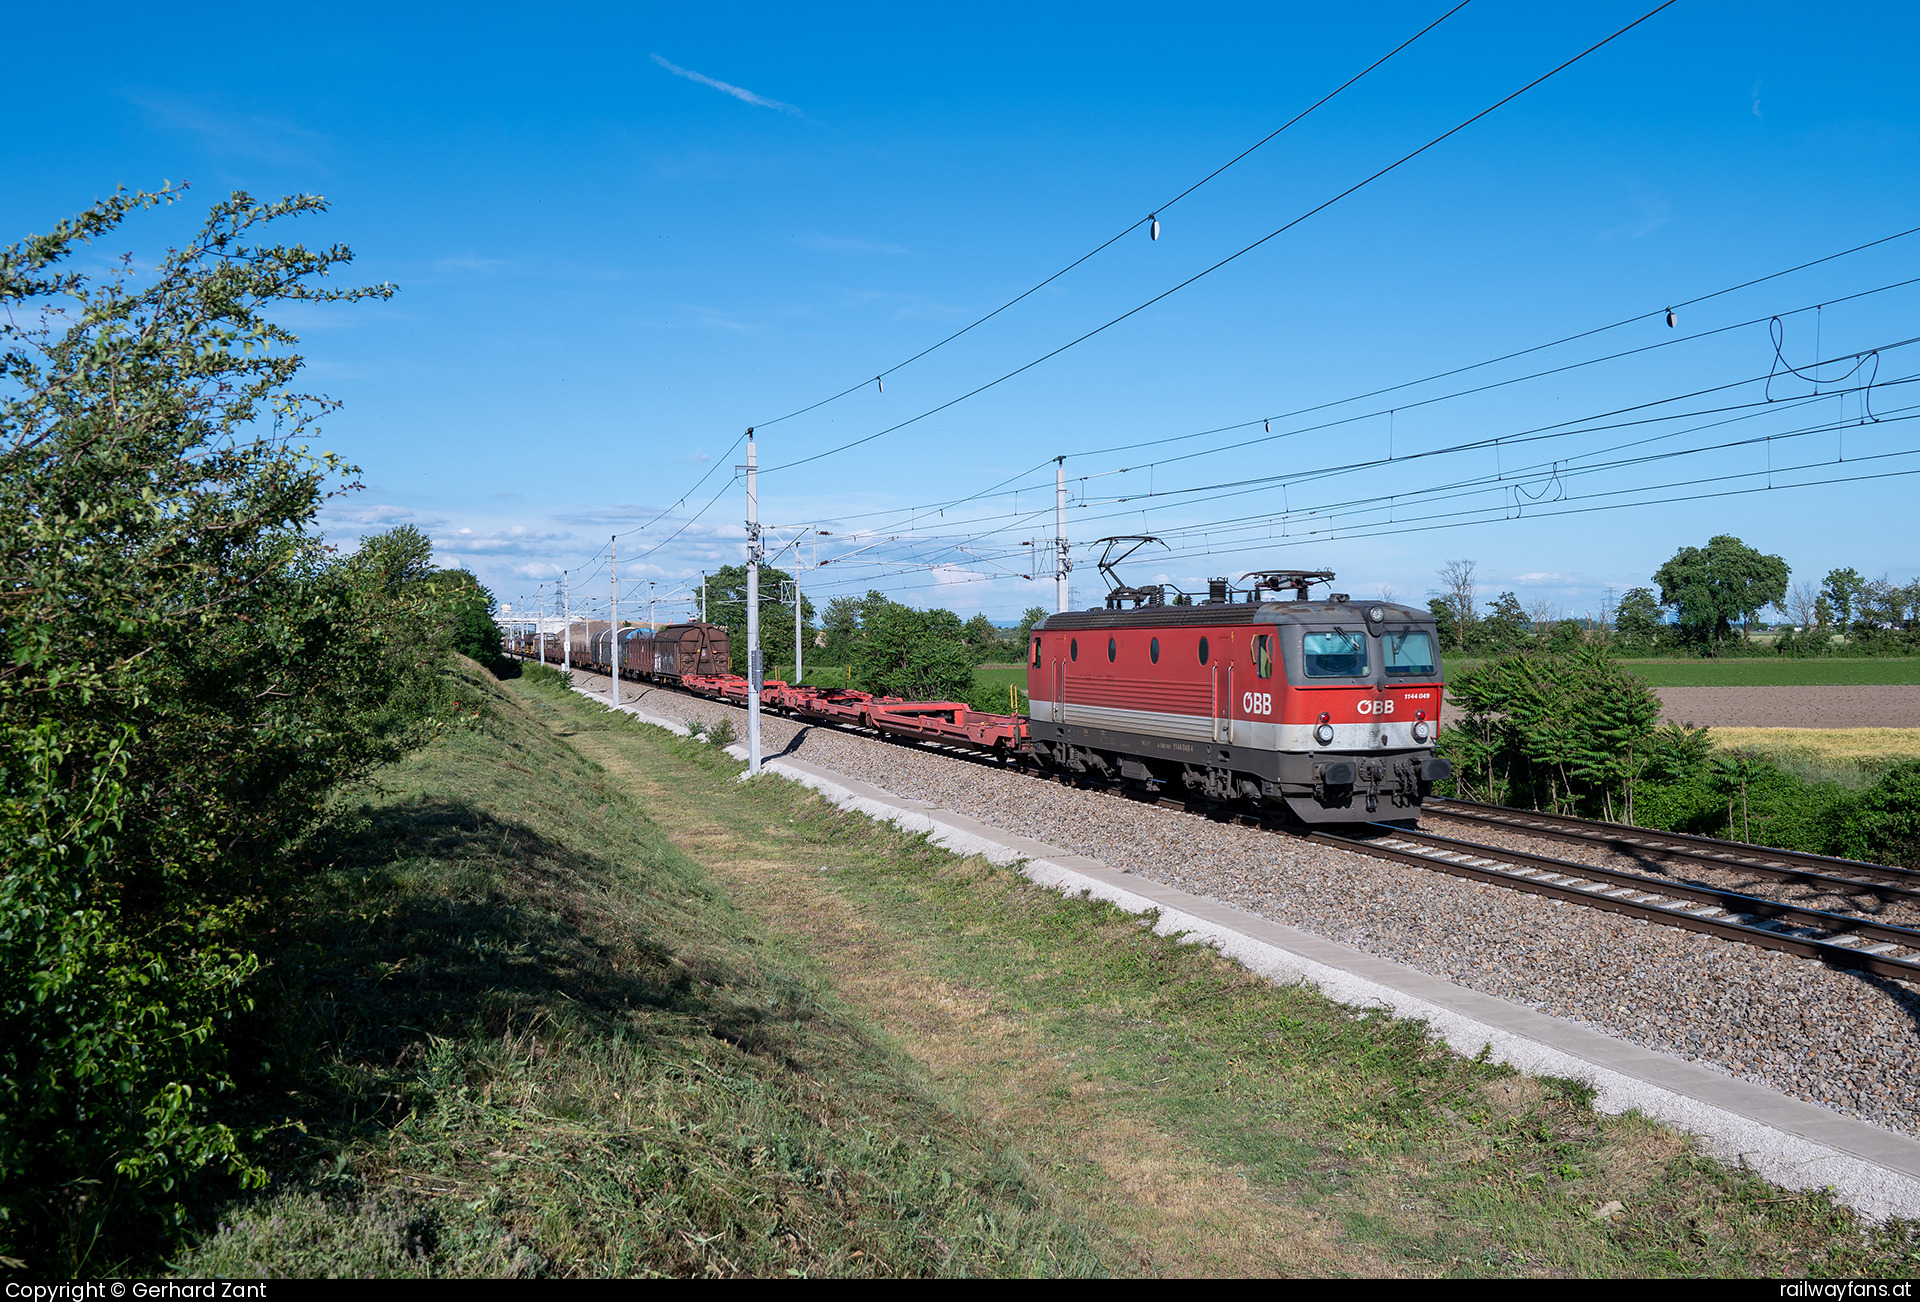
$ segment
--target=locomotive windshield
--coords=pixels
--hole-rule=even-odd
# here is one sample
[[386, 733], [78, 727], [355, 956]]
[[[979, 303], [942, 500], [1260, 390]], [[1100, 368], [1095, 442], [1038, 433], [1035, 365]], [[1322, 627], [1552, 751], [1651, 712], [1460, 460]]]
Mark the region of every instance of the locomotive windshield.
[[1402, 633], [1387, 633], [1383, 635], [1385, 671], [1388, 676], [1408, 676], [1431, 677], [1436, 674], [1437, 668], [1432, 635], [1423, 631]]
[[1346, 632], [1306, 632], [1303, 638], [1303, 663], [1306, 676], [1319, 678], [1365, 676], [1369, 672], [1366, 635]]

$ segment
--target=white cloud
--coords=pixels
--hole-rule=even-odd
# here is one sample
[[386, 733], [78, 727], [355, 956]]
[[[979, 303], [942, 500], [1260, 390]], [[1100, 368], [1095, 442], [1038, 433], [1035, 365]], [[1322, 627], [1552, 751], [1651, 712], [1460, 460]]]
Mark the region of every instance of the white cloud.
[[796, 106], [767, 98], [740, 87], [729, 84], [677, 65], [656, 54], [650, 54], [652, 61], [675, 75], [715, 89], [749, 104], [769, 108], [798, 117], [804, 116], [801, 110]]
[[503, 529], [477, 530], [471, 527], [462, 527], [451, 533], [433, 536], [435, 551], [460, 555], [508, 555], [549, 554], [556, 550], [553, 543], [571, 540], [572, 534], [550, 530], [541, 530], [515, 525]]
[[933, 568], [931, 572], [936, 583], [942, 586], [990, 581], [991, 576], [952, 565], [942, 565]]
[[1524, 583], [1530, 583], [1553, 582], [1561, 580], [1562, 576], [1558, 573], [1546, 572], [1530, 572], [1517, 575], [1516, 581]]
[[415, 521], [417, 517], [412, 509], [395, 505], [368, 504], [352, 506], [333, 506], [326, 511], [327, 523], [370, 525], [390, 525]]

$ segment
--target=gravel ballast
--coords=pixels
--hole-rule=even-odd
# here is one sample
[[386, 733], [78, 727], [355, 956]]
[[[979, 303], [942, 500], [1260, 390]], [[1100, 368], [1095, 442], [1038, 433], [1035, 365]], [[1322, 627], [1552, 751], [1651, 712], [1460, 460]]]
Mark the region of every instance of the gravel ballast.
[[[1171, 885], [1664, 1052], [1699, 1062], [1854, 1117], [1920, 1136], [1920, 1102], [1910, 1084], [1920, 1077], [1920, 991], [1891, 979], [1851, 974], [1798, 958], [1292, 839], [1275, 833], [1072, 787], [960, 756], [762, 714], [763, 755], [786, 754]], [[730, 721], [744, 738], [745, 710], [666, 689], [623, 683], [622, 702], [668, 718]], [[1573, 847], [1536, 841], [1527, 847], [1566, 859]], [[605, 678], [576, 672], [576, 684], [605, 691]]]

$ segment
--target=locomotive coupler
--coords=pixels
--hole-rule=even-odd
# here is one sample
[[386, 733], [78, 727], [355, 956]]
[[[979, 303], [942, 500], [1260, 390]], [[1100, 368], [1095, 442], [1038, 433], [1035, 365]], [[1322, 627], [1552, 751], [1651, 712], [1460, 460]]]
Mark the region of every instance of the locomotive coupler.
[[1377, 812], [1385, 765], [1379, 760], [1361, 761], [1358, 767], [1358, 777], [1365, 787], [1366, 808], [1368, 813]]

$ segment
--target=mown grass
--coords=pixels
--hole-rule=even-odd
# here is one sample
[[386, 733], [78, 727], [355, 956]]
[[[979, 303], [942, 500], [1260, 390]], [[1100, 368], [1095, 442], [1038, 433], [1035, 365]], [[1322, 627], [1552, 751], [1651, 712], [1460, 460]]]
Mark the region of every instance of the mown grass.
[[[1792, 686], [1907, 685], [1920, 684], [1920, 657], [1884, 658], [1782, 659], [1626, 659], [1620, 662], [1655, 687], [1722, 686]], [[1451, 678], [1486, 664], [1483, 658], [1448, 658], [1444, 671]]]
[[694, 745], [628, 721], [589, 734], [579, 730], [596, 706], [542, 688], [521, 693], [578, 747], [642, 796], [656, 819], [713, 865], [735, 899], [781, 931], [804, 935], [824, 972], [977, 1110], [1015, 1138], [1070, 1202], [1127, 1236], [1143, 1270], [1256, 1269], [1316, 1274], [1677, 1275], [1910, 1274], [1920, 1263], [1915, 1226], [1865, 1227], [1822, 1194], [1785, 1194], [1640, 1118], [1597, 1115], [1578, 1084], [1530, 1080], [1438, 1047], [1419, 1024], [1341, 1007], [1306, 986], [1275, 987], [1205, 949], [1153, 935], [1138, 917], [1036, 888], [1014, 871], [963, 859], [829, 805], [775, 776], [742, 786], [730, 766], [707, 764]]
[[[185, 1275], [894, 1275], [1099, 1273], [1105, 1256], [1074, 1216], [1053, 1206], [1014, 1154], [928, 1089], [916, 1066], [846, 1006], [792, 947], [733, 904], [706, 869], [676, 849], [641, 805], [476, 670], [457, 684], [464, 725], [366, 790], [277, 956], [256, 1042], [273, 1061], [250, 1082], [256, 1121], [282, 1121], [276, 1188], [226, 1210], [217, 1229], [174, 1265]], [[723, 786], [735, 766], [712, 748], [692, 744], [672, 761], [693, 779]]]

